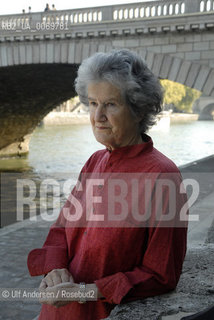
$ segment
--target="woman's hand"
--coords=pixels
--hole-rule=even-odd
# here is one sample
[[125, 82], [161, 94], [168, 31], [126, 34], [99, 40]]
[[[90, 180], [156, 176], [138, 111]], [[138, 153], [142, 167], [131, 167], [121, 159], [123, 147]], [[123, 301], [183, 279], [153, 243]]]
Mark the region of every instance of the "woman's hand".
[[[45, 293], [42, 296], [41, 294], [40, 303], [45, 304], [52, 305], [56, 307], [60, 307], [68, 304], [72, 302], [72, 299], [66, 300], [68, 299], [63, 298], [62, 292], [67, 288], [68, 289], [79, 289], [79, 284], [74, 283], [74, 279], [70, 273], [67, 269], [54, 269], [45, 276], [42, 280], [39, 288], [41, 293]], [[86, 286], [86, 290], [93, 290], [96, 294], [97, 292], [97, 297], [98, 299], [103, 297], [101, 293], [98, 289], [96, 285], [94, 283], [92, 284], [87, 284]]]
[[70, 272], [66, 269], [54, 269], [46, 275], [42, 280], [40, 284], [39, 289], [42, 290], [46, 289], [48, 287], [52, 287], [61, 283], [69, 282], [73, 283], [74, 281], [74, 280]]
[[45, 293], [41, 297], [39, 301], [43, 304], [47, 304], [52, 305], [56, 307], [60, 307], [65, 305], [71, 302], [71, 301], [66, 300], [62, 300], [61, 294], [61, 290], [64, 288], [69, 288], [76, 287], [76, 284], [74, 284], [74, 280], [72, 276], [68, 270], [66, 269], [54, 269], [46, 275], [42, 280], [39, 287], [40, 292], [41, 292]]
[[43, 292], [45, 293], [44, 297], [40, 298], [40, 303], [45, 304], [51, 305], [56, 307], [60, 307], [68, 304], [72, 302], [72, 299], [68, 298], [66, 299], [65, 295], [66, 289], [76, 289], [80, 286], [79, 285], [74, 283], [68, 282], [64, 283], [61, 283], [52, 287], [47, 287]]

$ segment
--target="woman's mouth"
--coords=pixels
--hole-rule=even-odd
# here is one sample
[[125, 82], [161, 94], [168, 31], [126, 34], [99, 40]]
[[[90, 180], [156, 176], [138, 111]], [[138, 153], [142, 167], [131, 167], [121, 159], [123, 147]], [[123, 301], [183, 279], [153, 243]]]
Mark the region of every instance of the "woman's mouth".
[[108, 127], [98, 126], [96, 126], [96, 129], [101, 130], [110, 129]]

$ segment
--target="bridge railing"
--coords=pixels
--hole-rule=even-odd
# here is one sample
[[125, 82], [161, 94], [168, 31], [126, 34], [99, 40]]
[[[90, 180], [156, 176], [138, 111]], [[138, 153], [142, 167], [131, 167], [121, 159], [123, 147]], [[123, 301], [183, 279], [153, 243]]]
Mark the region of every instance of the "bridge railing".
[[164, 1], [162, 2], [158, 1], [154, 1], [156, 2], [144, 3], [139, 3], [134, 6], [130, 4], [125, 6], [123, 5], [117, 6], [113, 11], [113, 20], [131, 19], [144, 18], [148, 18], [159, 17], [164, 16], [164, 17], [169, 15], [171, 16], [175, 15], [184, 14], [185, 12], [185, 1], [176, 1], [176, 3], [175, 3], [171, 1]]
[[214, 0], [202, 0], [204, 1], [200, 1], [200, 12], [207, 12], [214, 11]]
[[[0, 16], [0, 31], [12, 31], [24, 26], [26, 31], [33, 27], [41, 31], [42, 29], [42, 24], [52, 23], [53, 27], [56, 29], [57, 25], [59, 30], [63, 28], [72, 26], [73, 24], [96, 23], [103, 23], [111, 21], [116, 22], [131, 20], [143, 19], [164, 18], [167, 16], [176, 16], [194, 13], [205, 13], [214, 11], [214, 0], [165, 0], [161, 1], [151, 1], [140, 3], [124, 4], [91, 8], [87, 8], [67, 10], [45, 12], [31, 13], [12, 15], [6, 15]], [[45, 25], [44, 31], [47, 31], [47, 25]]]

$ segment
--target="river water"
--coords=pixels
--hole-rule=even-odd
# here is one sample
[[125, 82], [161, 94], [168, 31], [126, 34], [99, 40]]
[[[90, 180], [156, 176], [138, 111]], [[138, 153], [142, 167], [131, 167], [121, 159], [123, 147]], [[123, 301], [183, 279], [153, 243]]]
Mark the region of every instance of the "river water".
[[[39, 175], [43, 173], [50, 174], [68, 172], [78, 172], [92, 153], [104, 147], [96, 141], [91, 130], [90, 124], [77, 124], [68, 126], [49, 126], [36, 128], [32, 136], [30, 143], [30, 150], [27, 158], [0, 159], [0, 171], [22, 171], [34, 173]], [[183, 165], [192, 161], [214, 154], [214, 121], [191, 121], [193, 122], [171, 124], [167, 127], [153, 128], [148, 134], [152, 137], [155, 147], [175, 162], [177, 166]]]

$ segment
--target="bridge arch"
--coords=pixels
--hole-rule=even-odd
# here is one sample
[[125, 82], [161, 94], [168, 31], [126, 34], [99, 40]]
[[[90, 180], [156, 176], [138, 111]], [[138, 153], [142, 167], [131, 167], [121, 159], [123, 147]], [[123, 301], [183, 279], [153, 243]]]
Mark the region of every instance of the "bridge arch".
[[194, 103], [192, 107], [193, 112], [199, 114], [199, 119], [197, 120], [214, 120], [214, 112], [213, 107], [214, 109], [214, 98], [209, 96], [201, 95]]
[[[53, 41], [21, 42], [15, 45], [11, 43], [1, 47], [0, 54], [0, 66], [4, 67], [17, 65], [50, 64], [57, 64], [76, 65], [80, 64], [82, 60], [90, 56], [96, 52], [107, 52], [118, 47], [109, 42], [108, 44], [103, 44], [93, 38], [93, 41], [84, 41], [80, 39], [79, 41]], [[171, 80], [201, 91], [205, 95], [214, 97], [214, 68], [207, 65], [201, 64], [190, 60], [186, 60], [169, 54], [158, 53], [142, 48], [129, 47], [129, 49], [135, 51], [141, 55], [147, 63], [149, 67], [159, 78]]]
[[199, 64], [194, 62], [164, 54], [153, 54], [153, 55], [147, 51], [148, 58], [146, 60], [151, 69], [159, 78], [174, 81], [200, 91], [204, 94], [208, 96], [214, 96], [214, 68], [204, 65]]
[[210, 104], [204, 107], [204, 108], [201, 112], [199, 116], [199, 120], [213, 120], [214, 118], [214, 102]]
[[[36, 126], [46, 114], [58, 105], [75, 95], [73, 83], [75, 78], [78, 65], [86, 58], [97, 52], [108, 52], [113, 49], [118, 49], [122, 47], [117, 41], [111, 40], [100, 43], [98, 39], [93, 38], [92, 40], [88, 39], [62, 40], [53, 40], [9, 42], [2, 43], [0, 49], [0, 94], [1, 100], [0, 109], [1, 113], [0, 144], [0, 155], [8, 145], [15, 143], [19, 145], [23, 141], [23, 137], [32, 132]], [[214, 69], [207, 65], [196, 63], [198, 62], [190, 61], [165, 53], [160, 53], [145, 49], [145, 47], [134, 47], [128, 46], [128, 49], [135, 51], [142, 56], [155, 75], [162, 79], [168, 79], [183, 84], [201, 91], [208, 96], [214, 96]]]

